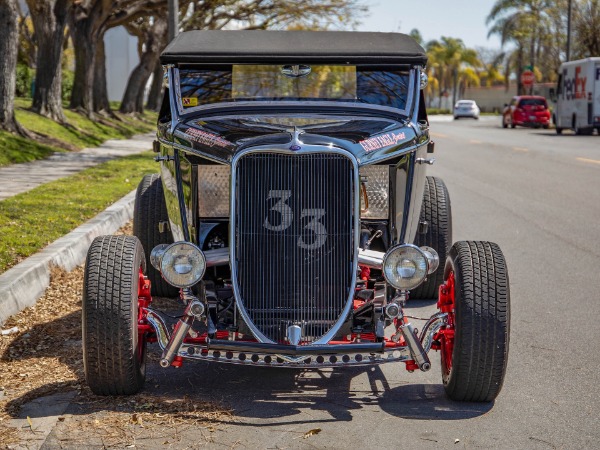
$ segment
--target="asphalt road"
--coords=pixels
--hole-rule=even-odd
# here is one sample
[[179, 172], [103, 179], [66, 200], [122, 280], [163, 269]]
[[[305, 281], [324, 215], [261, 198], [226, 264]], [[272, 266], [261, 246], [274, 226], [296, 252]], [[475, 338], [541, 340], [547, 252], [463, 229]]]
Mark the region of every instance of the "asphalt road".
[[[501, 394], [493, 404], [455, 403], [446, 399], [441, 381], [438, 353], [433, 355], [433, 369], [426, 373], [407, 373], [402, 363], [362, 369], [310, 371], [246, 368], [188, 362], [182, 369], [161, 370], [155, 362], [149, 369], [148, 390], [177, 398], [185, 394], [197, 399], [218, 401], [234, 409], [233, 418], [211, 434], [211, 447], [230, 446], [238, 448], [508, 448], [536, 449], [559, 448], [600, 448], [600, 351], [600, 330], [600, 136], [555, 135], [552, 130], [502, 129], [498, 118], [483, 117], [480, 121], [433, 119], [431, 128], [436, 144], [436, 163], [428, 173], [445, 179], [452, 199], [454, 240], [489, 240], [498, 243], [505, 254], [509, 268], [512, 303], [511, 343], [507, 377]], [[202, 432], [181, 434], [177, 447], [207, 445]], [[67, 428], [61, 422], [46, 443], [49, 448], [59, 447], [58, 440]], [[432, 306], [413, 302], [414, 312], [425, 315]], [[143, 445], [159, 447], [165, 442], [149, 439]], [[321, 429], [319, 433], [303, 439], [303, 434], [312, 429]], [[85, 410], [69, 409], [72, 414], [85, 414]]]

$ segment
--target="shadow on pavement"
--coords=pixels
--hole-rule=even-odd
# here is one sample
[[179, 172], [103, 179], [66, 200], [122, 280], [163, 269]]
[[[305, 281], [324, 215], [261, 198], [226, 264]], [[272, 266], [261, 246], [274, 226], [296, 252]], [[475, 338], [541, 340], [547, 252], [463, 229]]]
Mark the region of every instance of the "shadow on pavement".
[[[6, 409], [13, 417], [17, 417], [20, 406], [36, 398], [67, 390], [74, 391], [81, 383], [82, 393], [74, 399], [65, 413], [81, 416], [102, 412], [136, 413], [151, 404], [153, 413], [174, 414], [183, 419], [189, 416], [189, 407], [221, 409], [233, 413], [214, 417], [214, 422], [247, 426], [274, 426], [311, 423], [310, 411], [325, 412], [330, 418], [317, 417], [313, 422], [348, 422], [353, 420], [353, 411], [369, 408], [376, 408], [394, 417], [430, 420], [458, 420], [476, 417], [489, 411], [494, 405], [452, 402], [445, 397], [443, 386], [435, 384], [401, 384], [387, 379], [380, 366], [310, 370], [267, 368], [187, 361], [182, 368], [161, 369], [158, 365], [159, 349], [156, 344], [150, 345], [146, 388], [138, 395], [126, 397], [101, 397], [92, 395], [86, 387], [83, 379], [79, 321], [80, 316], [78, 312], [29, 330], [29, 337], [16, 339], [4, 352], [2, 359], [21, 357], [35, 365], [39, 358], [56, 358], [78, 376], [76, 380], [61, 381], [48, 373], [48, 382], [42, 383], [6, 403]], [[53, 338], [40, 341], [51, 329], [64, 331]], [[186, 402], [179, 415], [176, 408], [183, 398]], [[393, 370], [404, 370], [403, 363], [397, 363]], [[46, 342], [41, 350], [32, 351], [40, 346], [39, 342]], [[421, 302], [415, 302], [410, 306], [418, 306]], [[414, 374], [416, 383], [420, 374]], [[39, 410], [40, 418], [45, 411]], [[422, 302], [426, 307], [431, 302]]]

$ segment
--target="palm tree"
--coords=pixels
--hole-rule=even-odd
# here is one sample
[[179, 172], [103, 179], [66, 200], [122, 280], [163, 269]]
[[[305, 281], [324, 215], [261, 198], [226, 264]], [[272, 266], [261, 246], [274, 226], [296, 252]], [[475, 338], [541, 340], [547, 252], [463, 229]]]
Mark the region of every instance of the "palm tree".
[[479, 58], [482, 63], [481, 65], [481, 69], [478, 74], [483, 85], [490, 87], [496, 85], [503, 84], [506, 79], [505, 75], [501, 72], [503, 64], [506, 58], [506, 52], [485, 52], [484, 49], [478, 49], [480, 53]]
[[476, 51], [472, 49], [467, 48], [461, 39], [446, 37], [442, 37], [440, 41], [430, 41], [426, 46], [432, 72], [431, 74], [438, 82], [440, 98], [452, 91], [454, 104], [460, 88], [464, 89], [470, 85], [478, 83], [479, 79], [474, 71], [480, 64]]
[[493, 23], [487, 36], [495, 34], [500, 35], [502, 46], [512, 40], [517, 46], [516, 54], [512, 59], [516, 59], [517, 79], [519, 94], [523, 91], [520, 79], [523, 70], [525, 53], [528, 52], [531, 68], [535, 67], [537, 49], [541, 47], [540, 42], [547, 37], [547, 30], [551, 25], [549, 11], [554, 7], [549, 0], [497, 0], [489, 14], [486, 21], [488, 24]]

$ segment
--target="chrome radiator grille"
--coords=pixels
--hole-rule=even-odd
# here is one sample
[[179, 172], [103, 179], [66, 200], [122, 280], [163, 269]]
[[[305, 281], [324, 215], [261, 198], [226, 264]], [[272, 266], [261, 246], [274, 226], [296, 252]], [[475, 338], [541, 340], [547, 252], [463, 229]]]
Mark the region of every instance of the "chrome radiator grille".
[[249, 153], [237, 162], [234, 185], [235, 201], [234, 210], [236, 282], [244, 309], [253, 325], [268, 339], [278, 342], [285, 342], [287, 326], [294, 324], [302, 327], [302, 342], [312, 342], [322, 336], [335, 324], [349, 299], [354, 277], [354, 253], [355, 175], [353, 163], [342, 154], [306, 154]]

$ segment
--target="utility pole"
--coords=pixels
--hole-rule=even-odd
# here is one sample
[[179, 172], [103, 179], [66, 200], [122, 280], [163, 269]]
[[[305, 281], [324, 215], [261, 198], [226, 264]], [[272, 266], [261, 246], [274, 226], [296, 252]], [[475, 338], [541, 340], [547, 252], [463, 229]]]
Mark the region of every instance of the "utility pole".
[[178, 22], [178, 13], [179, 9], [178, 4], [178, 0], [168, 0], [168, 39], [170, 43], [177, 35], [179, 27]]
[[572, 0], [568, 0], [568, 7], [567, 28], [567, 39], [566, 60], [567, 62], [570, 61], [571, 51], [571, 31], [572, 9]]
[[453, 74], [453, 100], [450, 109], [453, 110], [454, 106], [455, 105], [457, 100], [458, 76], [458, 69], [454, 67]]

